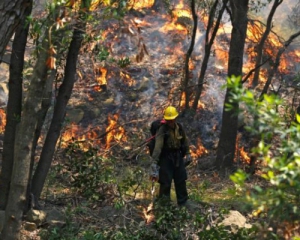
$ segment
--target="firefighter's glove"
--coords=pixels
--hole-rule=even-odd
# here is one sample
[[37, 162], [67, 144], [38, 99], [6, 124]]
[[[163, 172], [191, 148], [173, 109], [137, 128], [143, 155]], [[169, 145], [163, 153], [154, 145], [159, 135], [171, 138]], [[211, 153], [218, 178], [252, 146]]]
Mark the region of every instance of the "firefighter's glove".
[[185, 167], [189, 166], [192, 162], [192, 159], [190, 154], [189, 153], [185, 156], [184, 163]]
[[159, 177], [159, 166], [154, 162], [153, 162], [150, 167], [150, 179], [153, 181], [158, 181]]

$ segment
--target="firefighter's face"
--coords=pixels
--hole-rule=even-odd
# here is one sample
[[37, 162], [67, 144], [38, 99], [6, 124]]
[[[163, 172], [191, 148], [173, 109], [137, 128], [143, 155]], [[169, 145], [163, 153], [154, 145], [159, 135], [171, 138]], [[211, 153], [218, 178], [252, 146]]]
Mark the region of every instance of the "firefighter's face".
[[175, 119], [171, 120], [166, 120], [167, 125], [172, 128], [176, 127], [175, 126]]

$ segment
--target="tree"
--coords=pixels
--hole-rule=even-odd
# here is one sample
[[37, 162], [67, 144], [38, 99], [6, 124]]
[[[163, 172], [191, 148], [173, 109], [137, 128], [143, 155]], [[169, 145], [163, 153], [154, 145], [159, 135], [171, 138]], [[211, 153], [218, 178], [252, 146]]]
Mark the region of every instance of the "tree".
[[[25, 209], [26, 211], [27, 188], [30, 178], [31, 162], [33, 150], [34, 142], [36, 138], [36, 127], [40, 118], [38, 117], [42, 111], [42, 100], [45, 92], [47, 76], [47, 68], [53, 68], [53, 62], [51, 62], [51, 50], [52, 48], [50, 39], [45, 38], [40, 52], [30, 84], [26, 100], [23, 108], [21, 121], [18, 126], [16, 138], [15, 142], [14, 161], [12, 178], [8, 200], [6, 208], [5, 222], [1, 237], [4, 239], [20, 239], [20, 232], [21, 220]], [[89, 9], [89, 1], [82, 1], [82, 4], [79, 18], [75, 26], [73, 37], [73, 40], [71, 41], [69, 55], [67, 60], [71, 61], [72, 70], [71, 75], [74, 78], [76, 67], [76, 61], [83, 37], [85, 20], [82, 17], [87, 9]], [[51, 29], [49, 27], [47, 37], [50, 33]]]
[[8, 43], [20, 22], [23, 18], [24, 13], [26, 8], [32, 4], [32, 0], [4, 0], [0, 1], [0, 63], [1, 63], [3, 55], [4, 55], [6, 47]]
[[25, 10], [23, 20], [22, 18], [21, 23], [17, 28], [12, 46], [12, 50], [10, 66], [9, 87], [9, 93], [7, 109], [6, 122], [3, 146], [2, 161], [2, 166], [0, 176], [0, 209], [4, 210], [6, 206], [9, 190], [13, 165], [14, 155], [14, 143], [15, 139], [16, 127], [20, 120], [21, 115], [22, 95], [23, 70], [24, 60], [24, 56], [29, 28], [29, 24], [26, 21], [26, 17], [30, 15], [32, 10], [32, 4], [28, 4]]
[[189, 63], [190, 57], [194, 48], [196, 34], [197, 28], [197, 22], [198, 20], [197, 15], [195, 9], [195, 1], [193, 0], [191, 2], [191, 8], [193, 20], [193, 29], [192, 33], [190, 46], [186, 54], [185, 60], [184, 71], [184, 76], [182, 85], [183, 89], [183, 93], [185, 93], [185, 109], [189, 109], [189, 105], [190, 93], [188, 85], [189, 81]]
[[272, 8], [268, 16], [267, 21], [266, 27], [265, 31], [260, 40], [256, 48], [257, 50], [257, 54], [255, 64], [255, 70], [253, 79], [252, 84], [253, 87], [256, 87], [258, 83], [259, 79], [259, 78], [261, 63], [263, 55], [263, 51], [265, 42], [272, 28], [272, 23], [273, 17], [275, 13], [277, 8], [283, 1], [284, 0], [275, 0], [273, 4]]
[[7, 206], [6, 207], [5, 223], [2, 232], [2, 237], [5, 239], [19, 239], [19, 235], [22, 216], [25, 209], [27, 187], [29, 178], [32, 148], [35, 133], [35, 129], [41, 108], [41, 102], [46, 82], [46, 76], [40, 76], [40, 73], [46, 73], [45, 68], [47, 68], [46, 61], [48, 57], [49, 41], [44, 41], [39, 58], [36, 64], [32, 79], [31, 80], [26, 99], [22, 109], [22, 115], [21, 120], [17, 127], [14, 151], [14, 158], [13, 169]]
[[[208, 25], [206, 29], [205, 40], [205, 44], [204, 55], [199, 76], [198, 81], [195, 97], [193, 101], [192, 107], [195, 111], [197, 109], [199, 100], [203, 89], [203, 87], [205, 75], [207, 68], [208, 63], [211, 53], [211, 49], [213, 44], [216, 37], [217, 32], [219, 28], [222, 17], [228, 2], [228, 0], [223, 0], [223, 4], [221, 8], [218, 12], [218, 14], [216, 14], [219, 2], [220, 1], [216, 0], [212, 6], [209, 13]], [[217, 15], [217, 19], [215, 23], [214, 22], [215, 15]]]
[[[228, 87], [231, 88], [234, 95], [231, 102], [243, 103], [247, 112], [253, 116], [258, 116], [249, 125], [247, 129], [252, 135], [259, 136], [259, 143], [252, 151], [261, 163], [262, 178], [267, 182], [266, 187], [255, 185], [249, 189], [244, 183], [248, 176], [244, 171], [240, 170], [230, 177], [244, 196], [246, 196], [247, 202], [251, 204], [258, 217], [263, 213], [263, 222], [268, 224], [264, 228], [271, 226], [278, 239], [292, 239], [299, 234], [299, 221], [300, 213], [299, 209], [300, 183], [299, 153], [300, 149], [300, 115], [297, 113], [293, 115], [286, 114], [291, 110], [290, 102], [285, 100], [274, 94], [264, 94], [261, 99], [257, 99], [254, 92], [241, 88], [240, 84], [236, 84], [236, 79], [230, 79]], [[280, 110], [276, 110], [278, 106], [282, 106]]]
[[[248, 0], [231, 0], [230, 3], [231, 14], [232, 28], [228, 64], [228, 76], [230, 77], [234, 75], [237, 76], [241, 76], [242, 72], [244, 49], [248, 20], [247, 14], [248, 12]], [[217, 150], [216, 163], [215, 161], [216, 167], [224, 173], [229, 169], [233, 167], [233, 163], [235, 155], [236, 137], [237, 137], [238, 117], [236, 113], [238, 111], [239, 107], [238, 103], [234, 103], [233, 108], [227, 112], [226, 107], [230, 100], [231, 90], [227, 88], [224, 102], [221, 132]]]
[[65, 76], [63, 82], [60, 87], [56, 103], [54, 110], [53, 116], [49, 130], [47, 134], [38, 165], [32, 180], [32, 192], [37, 201], [39, 198], [41, 193], [49, 170], [50, 168], [55, 150], [55, 147], [61, 131], [65, 115], [67, 105], [71, 95], [75, 81], [75, 77], [77, 61], [79, 52], [84, 36], [83, 37], [86, 22], [82, 15], [75, 28], [73, 34], [72, 40], [69, 48], [65, 70]]

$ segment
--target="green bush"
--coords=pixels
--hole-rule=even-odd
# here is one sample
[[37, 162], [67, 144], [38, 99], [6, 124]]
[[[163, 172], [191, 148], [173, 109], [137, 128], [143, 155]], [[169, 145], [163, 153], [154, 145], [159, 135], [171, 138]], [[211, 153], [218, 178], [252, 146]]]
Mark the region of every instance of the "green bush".
[[71, 173], [72, 185], [80, 191], [83, 195], [89, 199], [96, 200], [100, 200], [105, 198], [105, 191], [108, 185], [112, 183], [112, 178], [113, 168], [111, 163], [101, 157], [97, 153], [98, 149], [90, 147], [87, 151], [83, 151], [79, 143], [75, 141], [70, 143], [67, 149], [67, 155], [69, 159], [68, 167]]
[[[228, 79], [228, 87], [232, 90], [231, 99], [231, 103], [244, 104], [250, 116], [253, 116], [247, 127], [251, 137], [258, 137], [259, 143], [256, 147], [252, 149], [252, 153], [257, 155], [263, 174], [261, 175], [268, 183], [268, 187], [255, 186], [247, 195], [249, 201], [257, 212], [263, 212], [271, 226], [269, 227], [278, 228], [284, 228], [299, 225], [300, 213], [299, 203], [300, 195], [300, 116], [293, 114], [293, 110], [290, 107], [289, 103], [280, 98], [276, 95], [264, 95], [262, 99], [257, 99], [253, 93], [241, 87], [240, 81], [240, 77], [233, 77]], [[244, 182], [247, 177], [245, 172], [240, 170], [230, 177], [238, 187], [244, 186]], [[230, 104], [226, 107], [231, 108]]]

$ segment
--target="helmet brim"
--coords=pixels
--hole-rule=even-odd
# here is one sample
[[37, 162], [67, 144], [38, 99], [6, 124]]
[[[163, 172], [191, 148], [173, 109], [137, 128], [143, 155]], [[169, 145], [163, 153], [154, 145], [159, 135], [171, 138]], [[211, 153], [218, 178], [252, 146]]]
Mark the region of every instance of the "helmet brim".
[[164, 119], [167, 120], [173, 120], [177, 118], [178, 116], [178, 114], [177, 114], [174, 116], [170, 117], [164, 116]]

